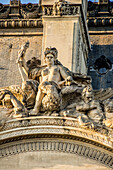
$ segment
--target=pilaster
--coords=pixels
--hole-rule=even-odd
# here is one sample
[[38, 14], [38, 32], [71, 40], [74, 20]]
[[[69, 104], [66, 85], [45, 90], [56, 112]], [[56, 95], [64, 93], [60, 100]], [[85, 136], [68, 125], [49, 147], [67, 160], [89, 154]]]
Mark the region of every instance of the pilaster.
[[66, 1], [61, 0], [56, 2], [51, 0], [47, 1], [43, 0], [42, 2], [43, 16], [43, 24], [44, 28], [43, 33], [42, 56], [42, 64], [44, 56], [43, 55], [46, 47], [56, 47], [58, 51], [58, 60], [60, 60], [63, 65], [67, 67], [72, 71], [74, 72], [87, 74], [87, 68], [86, 63], [88, 55], [88, 50], [90, 50], [90, 43], [88, 34], [87, 25], [85, 21], [86, 19], [86, 15], [85, 10], [87, 4], [85, 0], [83, 4], [82, 1], [74, 1], [72, 0], [68, 2]]

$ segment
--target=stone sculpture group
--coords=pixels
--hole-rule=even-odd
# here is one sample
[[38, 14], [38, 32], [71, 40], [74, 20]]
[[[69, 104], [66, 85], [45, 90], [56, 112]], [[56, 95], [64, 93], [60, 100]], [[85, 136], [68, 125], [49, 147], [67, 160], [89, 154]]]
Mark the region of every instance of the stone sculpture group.
[[[91, 83], [91, 78], [88, 76], [75, 73], [71, 72], [68, 68], [64, 67], [57, 59], [58, 55], [57, 49], [52, 47], [46, 48], [44, 55], [45, 65], [41, 65], [40, 59], [33, 58], [26, 62], [25, 59], [25, 53], [29, 45], [28, 41], [21, 49], [18, 53], [18, 58], [17, 62], [22, 78], [22, 87], [18, 86], [14, 85], [15, 86], [4, 87], [0, 89], [0, 100], [1, 108], [7, 107], [9, 112], [8, 118], [4, 119], [6, 120], [10, 118], [13, 119], [17, 119], [26, 117], [39, 116], [52, 116], [71, 117], [77, 120], [80, 126], [86, 128], [98, 129], [100, 126], [106, 129], [109, 128], [113, 128], [113, 103], [112, 99], [108, 99], [104, 101], [95, 100], [95, 94], [92, 88]], [[1, 118], [1, 127], [4, 122]], [[26, 77], [27, 75], [27, 81]]]

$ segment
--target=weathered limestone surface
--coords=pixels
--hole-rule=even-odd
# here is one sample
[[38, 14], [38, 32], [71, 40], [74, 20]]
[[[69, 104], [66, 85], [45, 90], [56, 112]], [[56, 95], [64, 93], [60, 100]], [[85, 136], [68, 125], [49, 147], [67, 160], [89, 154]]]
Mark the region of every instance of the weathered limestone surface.
[[[92, 78], [92, 84], [94, 89], [106, 88], [111, 87], [112, 89], [113, 85], [113, 70], [112, 68], [106, 73], [102, 75], [97, 72], [94, 68], [94, 65], [95, 61], [103, 55], [112, 62], [111, 63], [112, 65], [113, 61], [113, 19], [113, 2], [108, 0], [107, 1], [101, 0], [103, 1], [98, 1], [98, 3], [89, 1], [87, 16], [87, 20], [89, 31], [90, 38], [92, 47], [90, 48], [92, 49], [88, 59], [88, 66], [89, 68], [88, 73]], [[105, 68], [103, 64], [102, 63], [103, 68]], [[101, 71], [104, 70], [106, 69], [101, 69]]]
[[[108, 45], [112, 45], [113, 43], [113, 35], [111, 35], [107, 34], [109, 35], [90, 35], [90, 40], [92, 45], [106, 45], [104, 46]], [[107, 48], [106, 49], [104, 52], [106, 52]], [[110, 50], [109, 52], [111, 52]], [[98, 53], [98, 55], [99, 55], [99, 54]]]
[[[84, 10], [85, 11], [83, 11], [86, 16], [87, 10], [87, 0], [81, 1], [83, 0], [75, 0], [77, 1], [73, 0], [72, 0], [67, 1], [71, 4], [78, 4], [76, 5], [81, 4]], [[58, 2], [58, 0], [47, 0], [49, 1], [45, 0], [42, 0], [42, 6], [48, 5], [52, 5], [55, 3], [53, 2]]]
[[[18, 54], [18, 50], [20, 49], [22, 44], [27, 41], [31, 42], [30, 43], [30, 46], [26, 53], [26, 59], [28, 60], [32, 58], [33, 57], [38, 57], [39, 59], [41, 58], [42, 36], [43, 35], [38, 35], [38, 31], [40, 33], [41, 33], [41, 29], [40, 32], [35, 29], [26, 30], [24, 29], [5, 30], [5, 31], [0, 29], [0, 33], [8, 34], [8, 36], [0, 36], [0, 73], [0, 86], [7, 86], [16, 84], [20, 85], [21, 83], [21, 77], [18, 71], [18, 66], [16, 63], [17, 58]], [[33, 32], [37, 34], [36, 36], [32, 36]], [[29, 35], [25, 35], [25, 33], [29, 33]], [[16, 36], [19, 34], [20, 32], [20, 35], [21, 36]], [[16, 33], [17, 35], [15, 36], [14, 34]], [[22, 34], [23, 32], [23, 35], [21, 35]]]
[[[70, 168], [72, 170], [76, 168], [82, 170], [87, 170], [85, 169], [94, 170], [92, 169], [101, 170], [105, 170], [112, 169], [113, 165], [113, 161], [112, 142], [109, 137], [106, 136], [92, 130], [85, 129], [78, 127], [76, 127], [77, 123], [75, 119], [69, 118], [64, 118], [45, 116], [47, 117], [36, 117], [13, 120], [8, 121], [6, 125], [3, 128], [4, 130], [0, 132], [0, 162], [0, 166], [3, 170], [7, 168], [10, 170], [14, 168], [18, 170], [19, 169], [48, 169], [46, 170], [54, 169], [52, 170], [60, 169], [62, 170]], [[7, 165], [6, 163], [7, 160]]]
[[[58, 58], [62, 63], [64, 65], [70, 69], [72, 71], [78, 73], [82, 73], [87, 74], [87, 67], [86, 62], [87, 64], [88, 51], [90, 48], [90, 44], [87, 27], [86, 22], [86, 17], [84, 13], [84, 9], [87, 5], [87, 1], [84, 1], [84, 3], [80, 2], [82, 1], [71, 2], [73, 1], [66, 2], [68, 1], [59, 1], [55, 2], [53, 1], [45, 2], [47, 1], [42, 1], [43, 9], [43, 19], [44, 31], [42, 51], [44, 52], [46, 47], [51, 45], [52, 42], [53, 46], [55, 46], [58, 50], [59, 51]], [[42, 55], [42, 63], [43, 61], [44, 55]], [[83, 7], [81, 9], [80, 5], [81, 6]]]
[[[31, 12], [33, 5], [27, 6], [21, 9], [21, 19], [13, 20], [12, 21], [4, 20], [0, 22], [0, 28], [8, 28], [4, 30], [1, 29], [0, 37], [0, 42], [2, 45], [1, 52], [1, 59], [2, 63], [1, 68], [4, 74], [2, 78], [7, 79], [9, 83], [3, 81], [3, 85], [16, 84], [17, 86], [11, 86], [0, 88], [0, 156], [1, 160], [0, 164], [3, 169], [29, 169], [33, 170], [38, 169], [59, 169], [96, 170], [107, 170], [113, 167], [113, 103], [112, 99], [109, 99], [113, 93], [113, 89], [110, 88], [106, 90], [104, 89], [97, 91], [93, 91], [90, 77], [80, 73], [87, 73], [87, 58], [90, 47], [88, 32], [86, 22], [86, 11], [87, 1], [77, 0], [75, 4], [73, 0], [68, 1], [60, 0], [52, 5], [51, 4], [52, 0], [44, 1], [46, 3], [42, 7], [34, 6], [38, 9]], [[42, 44], [42, 22], [35, 20], [38, 17], [43, 16], [44, 31], [43, 42]], [[19, 13], [10, 13], [7, 18], [18, 18], [20, 15]], [[18, 65], [22, 80], [21, 86], [18, 86], [20, 79], [16, 72], [17, 66]], [[44, 65], [34, 57], [41, 59], [41, 48], [44, 58]], [[34, 20], [30, 19], [32, 15], [35, 19]], [[8, 72], [11, 70], [5, 70], [11, 68], [12, 73]], [[12, 0], [10, 1], [14, 3], [18, 1]], [[19, 29], [13, 29], [16, 25]], [[11, 81], [12, 77], [14, 78], [14, 82]], [[21, 6], [18, 6], [18, 12]], [[25, 9], [29, 12], [25, 13]], [[12, 7], [10, 12], [13, 12]], [[40, 13], [36, 11], [40, 10]], [[15, 64], [17, 60], [17, 65]]]
[[[59, 51], [58, 56], [58, 58], [62, 63], [64, 65], [74, 72], [83, 73], [87, 73], [86, 64], [86, 60], [87, 56], [83, 54], [82, 47], [83, 43], [83, 39], [81, 38], [80, 38], [82, 33], [81, 33], [82, 31], [79, 24], [79, 18], [74, 16], [75, 17], [66, 16], [68, 17], [61, 17], [63, 18], [55, 17], [44, 17], [44, 27], [43, 46], [43, 52], [47, 46], [53, 46], [57, 47], [58, 51]], [[60, 42], [62, 43], [59, 43]], [[43, 58], [42, 59], [43, 61]]]
[[[54, 46], [58, 49], [58, 59], [67, 67], [71, 70], [73, 66], [72, 65], [76, 66], [76, 62], [72, 63], [73, 58], [72, 57], [73, 48], [73, 43], [78, 44], [78, 37], [77, 33], [78, 27], [78, 22], [79, 22], [78, 18], [67, 16], [69, 17], [58, 18], [60, 17], [44, 17], [44, 30], [43, 45], [43, 49], [50, 46]], [[76, 32], [76, 37], [77, 38], [73, 37], [74, 32]], [[73, 39], [75, 38], [75, 42], [73, 42]], [[75, 24], [75, 29], [74, 27]]]
[[[23, 153], [7, 157], [8, 158], [3, 158], [0, 163], [0, 166], [2, 170], [8, 169], [9, 170], [15, 169], [18, 170], [56, 170], [68, 170], [68, 169], [72, 170], [76, 169], [77, 170], [108, 170], [110, 169], [106, 167], [101, 164], [100, 164], [93, 160], [91, 160], [87, 158], [82, 157], [82, 156], [65, 153], [58, 152], [40, 151], [38, 152], [34, 151], [36, 152], [31, 152]], [[7, 165], [6, 163], [7, 161]]]

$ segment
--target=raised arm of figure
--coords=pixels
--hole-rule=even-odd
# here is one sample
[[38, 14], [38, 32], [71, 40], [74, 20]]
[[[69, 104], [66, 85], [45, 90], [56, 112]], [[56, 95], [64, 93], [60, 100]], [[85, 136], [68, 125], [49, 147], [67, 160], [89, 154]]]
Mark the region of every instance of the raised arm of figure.
[[29, 67], [28, 69], [27, 64], [24, 58], [26, 51], [29, 46], [29, 42], [26, 42], [25, 45], [24, 44], [18, 52], [18, 57], [17, 61], [19, 69], [20, 75], [21, 73], [22, 81], [25, 81], [28, 77], [28, 73]]

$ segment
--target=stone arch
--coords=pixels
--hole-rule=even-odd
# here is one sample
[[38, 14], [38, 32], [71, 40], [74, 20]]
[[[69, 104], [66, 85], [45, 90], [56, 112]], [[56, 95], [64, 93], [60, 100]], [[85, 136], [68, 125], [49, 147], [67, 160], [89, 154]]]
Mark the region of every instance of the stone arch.
[[111, 139], [110, 141], [110, 135], [108, 138], [105, 134], [104, 130], [103, 134], [99, 132], [95, 132], [94, 130], [86, 129], [78, 127], [76, 120], [72, 118], [52, 117], [47, 117], [41, 116], [43, 117], [28, 118], [24, 118], [17, 120], [11, 120], [7, 122], [2, 129], [0, 133], [0, 155], [1, 161], [5, 162], [5, 160], [10, 160], [10, 158], [13, 162], [13, 156], [14, 154], [16, 159], [17, 155], [21, 154], [22, 159], [22, 155], [29, 154], [36, 154], [41, 155], [38, 153], [42, 152], [44, 157], [44, 153], [48, 153], [49, 157], [50, 153], [55, 153], [62, 154], [62, 157], [65, 157], [65, 153], [70, 155], [74, 158], [73, 156], [78, 157], [82, 157], [79, 159], [84, 159], [87, 163], [88, 159], [93, 163], [93, 161], [103, 167], [113, 168], [113, 144]]
[[[86, 144], [85, 142], [81, 141], [69, 140], [65, 139], [61, 139], [55, 138], [57, 139], [46, 138], [42, 138], [37, 140], [35, 137], [34, 139], [30, 139], [23, 141], [23, 140], [16, 142], [11, 143], [6, 145], [0, 150], [1, 154], [0, 153], [2, 160], [1, 158], [1, 163], [3, 159], [4, 160], [5, 157], [10, 157], [11, 159], [11, 156], [15, 155], [15, 156], [19, 154], [31, 152], [44, 152], [44, 151], [53, 153], [64, 153], [71, 154], [77, 156], [82, 156], [81, 160], [83, 158], [87, 160], [88, 157], [91, 161], [92, 162], [93, 160], [100, 164], [101, 164], [102, 167], [106, 167], [113, 168], [113, 156], [109, 151], [105, 151], [105, 150], [96, 146], [94, 146], [90, 144]], [[65, 157], [65, 154], [64, 155]]]

